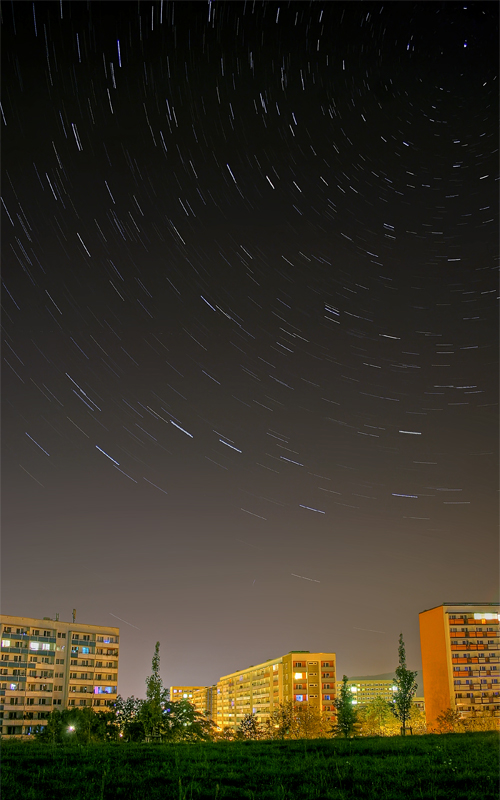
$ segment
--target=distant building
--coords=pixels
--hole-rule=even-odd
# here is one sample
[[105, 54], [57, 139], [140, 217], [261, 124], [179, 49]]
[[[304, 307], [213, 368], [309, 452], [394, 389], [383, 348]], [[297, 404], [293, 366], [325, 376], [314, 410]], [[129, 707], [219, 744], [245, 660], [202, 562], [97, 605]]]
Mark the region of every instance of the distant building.
[[193, 695], [193, 703], [196, 709], [216, 723], [217, 685], [211, 685], [213, 686], [203, 687], [197, 690]]
[[212, 705], [209, 701], [209, 695], [210, 687], [200, 686], [170, 686], [170, 699], [174, 701], [186, 700], [194, 706], [197, 711], [205, 715], [208, 715], [208, 707]]
[[96, 710], [105, 710], [117, 700], [119, 645], [119, 628], [53, 620], [47, 617], [42, 619], [0, 615], [1, 650], [0, 655], [0, 711], [1, 733], [3, 738], [29, 736], [37, 727], [46, 725], [48, 712], [55, 708], [91, 706]]
[[[382, 679], [375, 676], [368, 676], [363, 678], [352, 678], [348, 680], [347, 684], [353, 695], [353, 705], [362, 706], [366, 705], [377, 697], [381, 697], [388, 702], [392, 702], [396, 688], [393, 678], [389, 679]], [[338, 694], [342, 685], [342, 681], [337, 681], [336, 687]]]
[[[386, 701], [392, 703], [394, 699], [394, 695], [397, 689], [395, 682], [395, 673], [384, 673], [379, 675], [354, 677], [350, 678], [347, 685], [349, 686], [353, 694], [353, 705], [361, 707], [369, 703], [377, 697], [381, 697]], [[425, 705], [424, 698], [421, 693], [421, 675], [417, 670], [417, 693], [413, 699], [413, 704], [424, 711]], [[338, 694], [343, 681], [337, 681], [337, 694]]]
[[216, 685], [211, 686], [174, 686], [170, 687], [170, 699], [174, 701], [186, 700], [192, 704], [198, 712], [208, 717], [215, 722], [216, 720], [215, 706], [216, 702]]
[[221, 677], [217, 684], [216, 721], [219, 730], [227, 727], [236, 728], [247, 714], [254, 714], [260, 722], [265, 722], [281, 703], [292, 701], [296, 705], [307, 702], [310, 706], [325, 714], [333, 721], [336, 678], [334, 653], [311, 653], [307, 651], [292, 651], [286, 655], [262, 663]]
[[420, 632], [427, 725], [433, 727], [439, 714], [448, 709], [457, 710], [464, 716], [486, 714], [500, 719], [499, 622], [500, 605], [496, 603], [446, 603], [420, 613]]

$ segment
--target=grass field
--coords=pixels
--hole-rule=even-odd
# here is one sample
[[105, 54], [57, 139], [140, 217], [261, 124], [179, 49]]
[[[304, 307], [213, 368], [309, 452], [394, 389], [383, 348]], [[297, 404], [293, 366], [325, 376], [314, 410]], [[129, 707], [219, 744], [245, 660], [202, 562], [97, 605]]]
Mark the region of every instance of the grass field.
[[246, 798], [250, 800], [298, 800], [317, 798], [328, 800], [442, 800], [498, 800], [499, 739], [495, 732], [342, 740], [271, 741], [157, 745], [151, 744], [44, 745], [34, 742], [6, 742], [2, 744], [2, 800], [119, 800], [193, 799]]

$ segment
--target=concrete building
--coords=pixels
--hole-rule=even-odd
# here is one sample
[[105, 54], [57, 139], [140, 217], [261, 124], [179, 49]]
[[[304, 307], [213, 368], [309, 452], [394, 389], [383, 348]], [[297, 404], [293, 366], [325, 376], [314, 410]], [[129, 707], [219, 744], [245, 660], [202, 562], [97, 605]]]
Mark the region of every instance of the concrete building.
[[[383, 674], [368, 676], [354, 676], [348, 680], [348, 685], [353, 693], [354, 697], [353, 704], [361, 707], [367, 704], [379, 696], [388, 702], [392, 702], [397, 688], [395, 684], [395, 673], [383, 673]], [[422, 675], [420, 671], [417, 671], [417, 692], [413, 699], [413, 704], [424, 711], [425, 705], [422, 686]], [[336, 687], [338, 694], [343, 681], [337, 681]]]
[[169, 690], [170, 694], [170, 699], [174, 701], [187, 700], [191, 703], [196, 706], [196, 704], [193, 699], [197, 693], [201, 690], [205, 690], [206, 687], [198, 686], [171, 686]]
[[217, 685], [212, 685], [214, 686], [203, 687], [197, 690], [193, 695], [193, 703], [196, 709], [201, 713], [205, 715], [214, 722], [216, 722], [217, 715], [216, 711], [217, 697]]
[[215, 710], [216, 700], [216, 685], [212, 686], [170, 686], [170, 699], [174, 701], [186, 700], [192, 704], [198, 712], [209, 717], [211, 720], [216, 721], [216, 714]]
[[419, 614], [420, 636], [427, 725], [431, 727], [435, 725], [437, 717], [444, 711], [450, 708], [459, 712], [464, 716], [489, 714], [500, 721], [499, 620], [500, 605], [496, 603], [445, 603]]
[[1, 650], [0, 655], [0, 711], [1, 733], [3, 738], [29, 736], [37, 727], [46, 725], [48, 712], [55, 708], [92, 706], [95, 710], [104, 710], [115, 703], [117, 694], [119, 648], [119, 628], [61, 621], [46, 617], [42, 619], [0, 615]]
[[235, 672], [220, 678], [217, 684], [216, 721], [217, 727], [222, 730], [227, 727], [236, 729], [246, 715], [253, 713], [261, 723], [267, 720], [280, 703], [291, 701], [296, 705], [305, 702], [333, 720], [336, 678], [335, 653], [311, 653], [307, 651], [292, 651], [286, 655]]

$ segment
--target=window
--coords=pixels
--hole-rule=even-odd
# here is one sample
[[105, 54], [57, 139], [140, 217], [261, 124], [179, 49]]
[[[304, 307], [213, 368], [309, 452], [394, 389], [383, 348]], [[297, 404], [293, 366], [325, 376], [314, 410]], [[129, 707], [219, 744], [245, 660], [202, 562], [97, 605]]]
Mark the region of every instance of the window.
[[64, 664], [64, 659], [56, 659], [56, 664]]
[[295, 700], [298, 702], [302, 702], [303, 700], [303, 696], [302, 694], [299, 694], [295, 695]]
[[11, 645], [11, 641], [7, 639], [2, 639], [1, 644], [2, 647], [10, 647]]
[[52, 631], [46, 630], [43, 631], [43, 636], [47, 637], [51, 637], [52, 633]]
[[66, 638], [66, 633], [63, 633], [59, 632], [58, 634], [58, 638]]
[[330, 701], [331, 697], [330, 695], [325, 695], [324, 698], [325, 701]]

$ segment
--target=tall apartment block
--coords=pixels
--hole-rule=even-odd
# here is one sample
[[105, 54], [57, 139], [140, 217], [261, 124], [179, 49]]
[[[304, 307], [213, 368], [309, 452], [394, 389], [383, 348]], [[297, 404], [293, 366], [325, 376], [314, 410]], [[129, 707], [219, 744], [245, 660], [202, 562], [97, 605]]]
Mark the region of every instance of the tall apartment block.
[[236, 728], [247, 714], [253, 713], [260, 722], [265, 722], [280, 704], [291, 700], [297, 705], [305, 701], [320, 712], [324, 712], [333, 720], [336, 678], [336, 658], [334, 653], [311, 653], [307, 651], [292, 651], [286, 655], [265, 662], [221, 677], [217, 684], [216, 716], [215, 720], [219, 730], [228, 727]]
[[427, 726], [433, 726], [438, 716], [448, 708], [458, 711], [464, 716], [486, 714], [500, 719], [500, 669], [499, 658], [500, 652], [499, 619], [500, 605], [493, 603], [445, 603], [434, 608], [421, 612], [419, 616], [424, 688]]
[[46, 725], [48, 712], [55, 708], [92, 706], [95, 710], [104, 710], [115, 703], [117, 695], [119, 644], [119, 628], [90, 625], [74, 622], [64, 622], [46, 617], [42, 619], [0, 615], [1, 650], [0, 655], [0, 720], [2, 737], [7, 738], [31, 735], [36, 727]]

